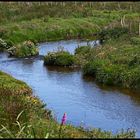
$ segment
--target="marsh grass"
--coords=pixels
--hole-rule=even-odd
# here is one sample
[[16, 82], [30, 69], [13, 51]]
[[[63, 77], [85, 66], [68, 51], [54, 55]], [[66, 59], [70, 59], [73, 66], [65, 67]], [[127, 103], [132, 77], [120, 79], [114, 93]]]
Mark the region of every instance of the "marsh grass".
[[[108, 40], [103, 44], [97, 47], [93, 48], [88, 47], [84, 46], [77, 49], [75, 53], [76, 58], [77, 60], [81, 58], [81, 60], [77, 62], [82, 66], [84, 75], [90, 75], [96, 78], [95, 79], [95, 80], [103, 84], [120, 86], [125, 88], [136, 89], [140, 89], [140, 77], [139, 73], [140, 67], [140, 63], [139, 59], [140, 53], [140, 49], [138, 41], [139, 41], [139, 37], [132, 37], [127, 34], [123, 34], [125, 35], [121, 35], [118, 39], [111, 38]], [[82, 63], [85, 62], [84, 64]]]
[[[129, 20], [126, 19], [131, 19], [134, 23], [136, 22], [137, 29], [138, 18], [139, 14], [138, 13], [124, 10], [102, 10], [92, 9], [94, 8], [89, 6], [85, 7], [81, 7], [78, 3], [78, 5], [71, 4], [67, 4], [64, 6], [60, 4], [54, 5], [56, 4], [53, 4], [53, 8], [51, 5], [41, 4], [41, 5], [33, 3], [30, 5], [13, 3], [5, 5], [6, 4], [2, 3], [0, 5], [1, 9], [0, 10], [2, 14], [0, 18], [1, 23], [0, 30], [0, 36], [1, 38], [14, 43], [14, 45], [22, 42], [26, 40], [30, 40], [34, 42], [39, 42], [59, 40], [65, 39], [80, 38], [93, 38], [100, 32], [105, 28], [108, 27], [121, 26], [121, 21], [120, 23], [121, 18], [125, 15], [125, 21], [126, 25], [129, 24]], [[133, 18], [137, 19], [133, 21], [132, 18], [135, 19]], [[94, 5], [98, 5], [96, 2]], [[131, 28], [134, 29], [134, 27]]]

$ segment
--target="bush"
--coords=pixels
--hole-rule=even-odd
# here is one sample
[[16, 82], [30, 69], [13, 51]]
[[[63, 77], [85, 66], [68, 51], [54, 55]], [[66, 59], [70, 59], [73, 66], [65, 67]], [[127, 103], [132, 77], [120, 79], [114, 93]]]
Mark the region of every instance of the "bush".
[[75, 54], [84, 54], [89, 52], [91, 48], [90, 46], [81, 46], [75, 49]]
[[126, 28], [118, 27], [116, 27], [112, 29], [106, 29], [102, 30], [99, 34], [100, 39], [103, 40], [107, 40], [113, 38], [111, 39], [116, 39], [120, 37], [121, 35], [126, 34], [128, 33], [128, 29]]
[[2, 51], [6, 49], [7, 49], [7, 43], [3, 40], [0, 38], [0, 51]]
[[14, 43], [12, 41], [8, 40], [6, 40], [7, 45], [7, 49], [14, 46]]
[[74, 56], [69, 53], [70, 52], [63, 51], [59, 51], [57, 52], [49, 52], [48, 55], [47, 54], [44, 58], [44, 63], [45, 65], [49, 65], [64, 66], [70, 66], [74, 64]]
[[15, 48], [14, 46], [9, 49], [8, 50], [9, 54], [12, 56], [21, 57], [25, 57], [37, 55], [39, 54], [39, 50], [38, 49], [33, 42], [30, 41], [27, 41], [23, 42], [24, 43], [17, 45]]
[[102, 60], [98, 59], [100, 60], [96, 60], [90, 61], [86, 64], [84, 66], [82, 70], [83, 70], [83, 74], [85, 75], [89, 75], [96, 76], [98, 69], [102, 68], [100, 67], [106, 64], [106, 62]]
[[125, 88], [129, 88], [138, 89], [139, 91], [140, 87], [140, 78], [139, 67], [135, 67], [129, 68], [126, 66], [121, 65], [117, 64], [113, 64], [106, 62], [108, 61], [102, 60], [97, 60], [99, 59], [88, 62], [85, 66], [84, 64], [83, 70], [83, 74], [86, 75], [90, 75], [94, 77], [97, 82], [108, 85], [114, 85], [121, 86]]
[[101, 83], [108, 85], [113, 85], [122, 86], [124, 85], [123, 80], [120, 76], [120, 73], [124, 70], [123, 67], [118, 66], [120, 65], [110, 65], [108, 66], [102, 66], [97, 72], [96, 76], [96, 80]]
[[0, 50], [3, 51], [4, 51], [12, 47], [13, 47], [13, 42], [9, 40], [2, 40], [0, 37]]
[[140, 45], [140, 38], [138, 37], [133, 37], [130, 39], [132, 44], [136, 45]]
[[119, 72], [117, 68], [118, 67], [113, 66], [115, 67], [111, 66], [107, 67], [108, 66], [104, 64], [106, 63], [101, 60], [97, 60], [99, 61], [93, 61], [86, 64], [83, 68], [84, 75], [90, 75], [96, 78], [95, 79], [95, 80], [103, 84], [110, 85], [114, 85], [116, 82], [116, 84], [119, 82], [115, 81], [119, 79], [117, 79], [118, 75], [118, 71]]
[[140, 88], [140, 72], [139, 74], [140, 67], [133, 67], [130, 69], [131, 68], [127, 69], [126, 69], [120, 72], [120, 76], [119, 76], [122, 80], [123, 86], [127, 88], [130, 88], [139, 90]]

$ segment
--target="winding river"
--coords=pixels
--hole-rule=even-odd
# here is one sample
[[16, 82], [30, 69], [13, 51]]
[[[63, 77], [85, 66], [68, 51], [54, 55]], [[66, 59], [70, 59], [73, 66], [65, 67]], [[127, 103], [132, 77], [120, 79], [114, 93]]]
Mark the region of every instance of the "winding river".
[[[137, 130], [137, 137], [140, 137], [140, 94], [125, 90], [120, 90], [115, 88], [109, 87], [104, 87], [97, 84], [94, 81], [91, 77], [83, 77], [81, 70], [77, 69], [66, 68], [56, 67], [47, 67], [43, 65], [42, 57], [23, 58], [25, 59], [8, 58], [7, 53], [0, 53], [0, 70], [1, 70], [10, 74], [16, 78], [25, 81], [28, 85], [32, 87], [34, 94], [40, 98], [43, 102], [47, 104], [47, 108], [51, 109], [56, 118], [60, 122], [62, 116], [66, 111], [67, 115], [67, 122], [77, 126], [81, 125], [85, 127], [91, 127], [101, 128], [104, 130], [108, 130], [114, 133], [118, 132], [122, 128], [126, 129], [128, 128], [132, 128]], [[81, 45], [86, 45], [86, 42], [77, 40], [68, 40], [70, 41], [65, 41], [51, 42], [39, 44], [40, 51], [40, 55], [45, 55], [49, 51], [55, 50], [59, 46], [63, 46], [67, 50], [73, 53], [78, 44]]]

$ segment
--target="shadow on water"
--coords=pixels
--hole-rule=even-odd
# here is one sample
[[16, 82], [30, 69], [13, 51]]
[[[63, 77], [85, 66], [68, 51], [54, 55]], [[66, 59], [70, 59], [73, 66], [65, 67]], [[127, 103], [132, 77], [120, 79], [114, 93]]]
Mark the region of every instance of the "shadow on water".
[[59, 72], [64, 73], [68, 73], [80, 71], [80, 68], [74, 67], [76, 68], [71, 67], [67, 67], [55, 66], [46, 66], [44, 65], [45, 68], [49, 71]]
[[113, 86], [109, 86], [101, 84], [95, 81], [95, 78], [91, 76], [84, 76], [84, 74], [82, 77], [86, 82], [91, 83], [96, 83], [97, 86], [101, 89], [105, 91], [109, 91], [107, 92], [111, 94], [110, 90], [111, 91], [115, 91], [128, 96], [132, 99], [132, 102], [133, 100], [135, 104], [140, 105], [140, 91], [136, 90], [128, 89], [120, 87]]
[[[37, 60], [43, 60], [44, 58], [44, 56], [42, 55], [37, 56], [33, 56], [25, 58], [19, 58], [11, 57], [6, 55], [7, 57], [6, 58], [8, 57], [8, 59], [5, 59], [0, 60], [1, 63], [12, 62], [18, 61], [26, 64], [30, 64], [36, 61]], [[2, 56], [2, 58], [3, 58], [3, 57]]]

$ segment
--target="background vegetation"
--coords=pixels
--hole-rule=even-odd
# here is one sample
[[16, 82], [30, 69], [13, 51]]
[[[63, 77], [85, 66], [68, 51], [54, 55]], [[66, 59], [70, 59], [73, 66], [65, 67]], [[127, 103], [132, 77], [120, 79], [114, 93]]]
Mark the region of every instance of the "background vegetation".
[[130, 32], [138, 34], [139, 28], [139, 8], [140, 2], [120, 2], [122, 3], [116, 2], [8, 2], [5, 3], [1, 2], [0, 5], [0, 38], [13, 42], [15, 44], [20, 43], [26, 40], [30, 40], [34, 42], [39, 42], [56, 40], [76, 38], [86, 38], [93, 39], [98, 33], [104, 29], [118, 27], [128, 27]]

